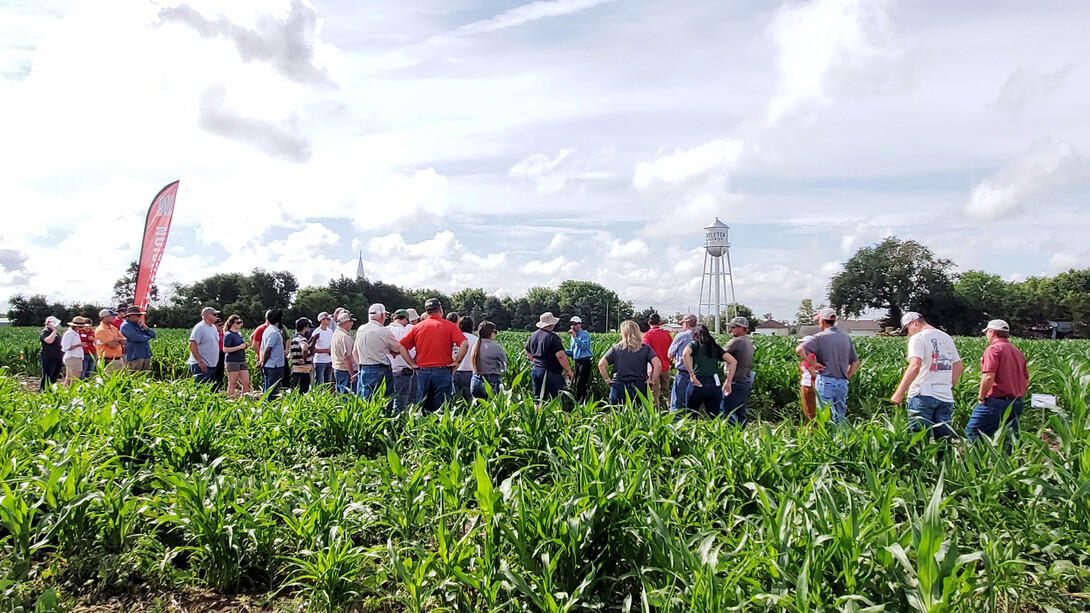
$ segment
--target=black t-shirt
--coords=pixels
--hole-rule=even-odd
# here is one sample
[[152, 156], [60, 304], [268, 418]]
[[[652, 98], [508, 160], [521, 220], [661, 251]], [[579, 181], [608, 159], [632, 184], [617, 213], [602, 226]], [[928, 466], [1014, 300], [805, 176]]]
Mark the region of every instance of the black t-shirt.
[[[223, 344], [224, 348], [229, 348], [243, 345], [245, 341], [239, 332], [228, 332], [224, 334]], [[245, 350], [240, 350], [228, 353], [224, 352], [225, 358], [225, 362], [237, 363], [246, 362]]]
[[45, 339], [54, 332], [47, 328], [43, 328], [40, 332], [39, 338], [42, 346], [41, 353], [44, 358], [59, 360], [63, 360], [63, 351], [61, 345], [61, 334], [60, 330], [56, 330], [56, 337], [52, 343], [47, 343]]
[[562, 372], [563, 368], [556, 356], [557, 352], [564, 352], [563, 343], [557, 334], [549, 330], [539, 329], [529, 337], [525, 348], [533, 357], [533, 367], [542, 369], [552, 372]]
[[632, 352], [619, 345], [612, 345], [603, 357], [606, 361], [614, 367], [613, 380], [621, 382], [638, 382], [647, 380], [648, 366], [656, 356], [650, 345], [642, 344], [639, 351]]

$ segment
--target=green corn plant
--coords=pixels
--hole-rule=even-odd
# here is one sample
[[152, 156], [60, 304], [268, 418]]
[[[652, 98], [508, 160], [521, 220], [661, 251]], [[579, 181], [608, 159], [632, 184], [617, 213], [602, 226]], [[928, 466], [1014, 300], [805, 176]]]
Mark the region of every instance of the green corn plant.
[[366, 581], [360, 580], [371, 554], [367, 550], [353, 544], [352, 540], [344, 535], [335, 525], [325, 537], [316, 540], [325, 544], [315, 550], [302, 550], [301, 555], [288, 558], [294, 570], [291, 580], [284, 587], [297, 590], [306, 597], [310, 609], [327, 613], [350, 610], [367, 590], [373, 590], [380, 581], [374, 574]]
[[913, 609], [922, 613], [939, 613], [952, 610], [959, 600], [971, 594], [977, 587], [973, 576], [971, 564], [981, 559], [983, 554], [979, 551], [962, 554], [957, 544], [956, 534], [949, 538], [941, 517], [941, 510], [944, 502], [943, 491], [943, 479], [941, 475], [924, 513], [913, 522], [911, 548], [915, 553], [916, 562], [914, 566], [905, 548], [899, 542], [886, 547], [906, 572], [904, 581], [908, 603]]

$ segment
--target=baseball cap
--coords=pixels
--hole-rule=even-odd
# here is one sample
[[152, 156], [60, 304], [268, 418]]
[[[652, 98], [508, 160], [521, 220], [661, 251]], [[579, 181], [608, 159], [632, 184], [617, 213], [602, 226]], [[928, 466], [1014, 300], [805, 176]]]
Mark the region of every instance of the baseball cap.
[[739, 316], [732, 319], [729, 323], [729, 328], [738, 327], [742, 327], [748, 329], [749, 325], [747, 318]]
[[386, 314], [387, 312], [384, 305], [381, 303], [373, 303], [368, 309], [368, 315], [379, 315]]
[[837, 319], [837, 314], [835, 310], [829, 307], [825, 307], [817, 311], [813, 319], [818, 319], [826, 321], [835, 320]]
[[999, 319], [993, 319], [988, 322], [986, 326], [985, 330], [989, 330], [1005, 331], [1009, 332], [1009, 325], [1006, 321]]
[[409, 314], [406, 309], [398, 309], [393, 313], [396, 319], [404, 318], [408, 318]]
[[210, 306], [205, 306], [201, 312], [201, 316], [203, 317], [209, 314], [218, 314], [221, 312]]
[[578, 316], [572, 316], [569, 321], [574, 324], [578, 323], [579, 324], [583, 323], [581, 318]]
[[45, 320], [45, 324], [48, 325], [53, 324], [51, 325], [58, 326], [61, 324], [61, 320], [57, 317], [50, 315]]
[[904, 313], [901, 319], [901, 327], [907, 326], [910, 322], [918, 320], [922, 318], [922, 317], [918, 312], [911, 311]]
[[355, 317], [348, 311], [344, 310], [338, 315], [337, 320], [338, 324], [350, 321], [357, 321]]
[[424, 307], [425, 311], [431, 312], [442, 308], [442, 305], [439, 299], [434, 297], [426, 300]]
[[331, 317], [330, 313], [324, 311], [320, 313], [319, 313], [316, 319], [320, 322], [325, 319], [330, 319]]
[[114, 310], [106, 308], [99, 311], [99, 317], [104, 318], [108, 316], [115, 316], [118, 314]]

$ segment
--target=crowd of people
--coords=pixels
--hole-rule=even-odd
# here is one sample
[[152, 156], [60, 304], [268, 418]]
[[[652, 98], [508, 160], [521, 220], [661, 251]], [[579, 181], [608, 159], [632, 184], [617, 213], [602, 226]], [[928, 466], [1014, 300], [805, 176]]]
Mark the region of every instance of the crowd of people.
[[[245, 323], [237, 313], [222, 320], [219, 310], [206, 306], [188, 338], [188, 368], [197, 384], [219, 385], [225, 376], [230, 397], [251, 392], [246, 351], [254, 350], [265, 400], [275, 400], [284, 386], [306, 395], [314, 387], [369, 399], [385, 394], [393, 411], [403, 411], [414, 405], [432, 413], [452, 399], [486, 398], [501, 389], [509, 358], [495, 339], [498, 327], [488, 320], [476, 325], [471, 317], [445, 312], [438, 298], [426, 300], [423, 317], [412, 307], [389, 312], [382, 303], [371, 304], [363, 325], [347, 308], [318, 314], [317, 325], [306, 317], [294, 321], [294, 332], [285, 328], [283, 310], [271, 308], [247, 341], [241, 333]], [[682, 316], [676, 337], [662, 327], [660, 315], [651, 313], [644, 333], [634, 320], [620, 323], [621, 340], [607, 349], [597, 362], [598, 373], [609, 386], [609, 403], [617, 405], [645, 396], [662, 409], [705, 413], [745, 425], [748, 400], [757, 375], [753, 367], [754, 348], [745, 316], [728, 321], [729, 341], [722, 346], [693, 313]], [[69, 384], [101, 370], [150, 371], [155, 330], [147, 326], [143, 310], [123, 305], [118, 310], [102, 309], [97, 326], [87, 318], [75, 316], [62, 333], [60, 319], [49, 317], [40, 333], [43, 392], [51, 383]], [[965, 368], [952, 338], [915, 311], [903, 315], [902, 330], [908, 335], [907, 366], [890, 402], [907, 405], [912, 431], [929, 430], [939, 441], [952, 438], [953, 388]], [[800, 403], [805, 421], [814, 420], [820, 407], [827, 407], [834, 425], [846, 421], [849, 382], [861, 365], [851, 337], [837, 328], [837, 312], [825, 307], [814, 314], [821, 332], [802, 338], [795, 349], [800, 361]], [[1025, 356], [1009, 342], [1010, 328], [1004, 320], [988, 322], [978, 398], [964, 433], [968, 440], [994, 435], [1005, 419], [1015, 437], [1029, 379]], [[569, 386], [576, 402], [586, 402], [595, 353], [580, 316], [570, 317], [567, 344], [555, 330], [561, 319], [546, 311], [524, 346], [536, 403], [553, 399]]]

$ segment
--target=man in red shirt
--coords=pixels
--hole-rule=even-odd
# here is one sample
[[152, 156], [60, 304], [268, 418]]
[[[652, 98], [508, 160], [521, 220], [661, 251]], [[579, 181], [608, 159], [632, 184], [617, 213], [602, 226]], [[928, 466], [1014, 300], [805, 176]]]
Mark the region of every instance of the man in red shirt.
[[670, 371], [669, 349], [673, 340], [669, 332], [661, 328], [661, 316], [653, 311], [648, 318], [649, 330], [643, 334], [642, 342], [651, 348], [662, 364], [662, 369], [657, 376], [658, 381], [648, 381], [652, 392], [655, 406], [662, 409], [669, 408], [672, 379]]
[[[425, 303], [426, 318], [414, 326], [399, 343], [408, 350], [416, 349], [416, 362], [418, 366], [417, 401], [425, 412], [435, 412], [453, 396], [452, 371], [460, 364], [468, 349], [468, 340], [455, 323], [444, 319], [442, 306], [438, 298], [429, 298]], [[453, 347], [457, 347], [457, 353], [451, 358]]]
[[988, 343], [981, 360], [981, 378], [977, 405], [974, 409], [965, 430], [965, 436], [970, 441], [976, 441], [982, 433], [989, 437], [994, 436], [1005, 416], [1012, 437], [1017, 440], [1019, 419], [1024, 409], [1024, 399], [1029, 379], [1025, 355], [1009, 342], [1009, 325], [1005, 321], [996, 319], [988, 322], [985, 332]]

